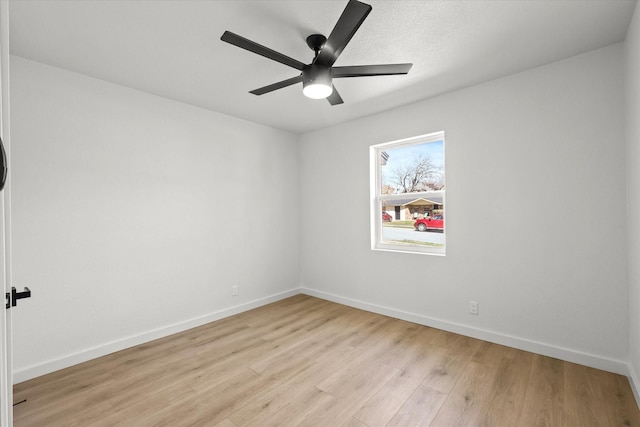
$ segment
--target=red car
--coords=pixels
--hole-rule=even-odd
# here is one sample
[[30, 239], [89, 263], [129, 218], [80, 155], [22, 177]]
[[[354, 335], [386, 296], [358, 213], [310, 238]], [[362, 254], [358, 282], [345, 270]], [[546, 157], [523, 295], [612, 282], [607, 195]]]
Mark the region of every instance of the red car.
[[384, 210], [382, 213], [382, 220], [385, 222], [391, 222], [392, 220], [392, 216], [386, 212]]
[[441, 215], [436, 215], [432, 217], [427, 217], [423, 219], [418, 219], [414, 224], [415, 229], [419, 231], [426, 231], [430, 229], [444, 230], [444, 217]]

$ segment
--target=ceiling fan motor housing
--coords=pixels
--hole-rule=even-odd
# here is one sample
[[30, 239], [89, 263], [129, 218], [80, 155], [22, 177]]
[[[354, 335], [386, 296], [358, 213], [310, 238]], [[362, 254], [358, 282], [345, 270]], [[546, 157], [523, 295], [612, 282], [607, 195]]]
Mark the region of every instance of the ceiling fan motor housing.
[[314, 51], [317, 57], [317, 55], [319, 51], [324, 45], [326, 41], [326, 37], [324, 35], [318, 34], [313, 34], [309, 36], [308, 36], [306, 40], [307, 46]]

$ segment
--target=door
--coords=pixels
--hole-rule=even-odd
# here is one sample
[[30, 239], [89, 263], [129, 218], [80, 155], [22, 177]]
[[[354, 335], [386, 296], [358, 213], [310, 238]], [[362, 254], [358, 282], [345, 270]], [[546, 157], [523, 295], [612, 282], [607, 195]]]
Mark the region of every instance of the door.
[[[11, 311], [3, 308], [0, 317], [0, 427], [12, 427], [13, 413], [12, 402], [13, 398], [12, 385], [13, 387], [11, 337]], [[0, 89], [1, 94], [0, 111], [0, 136], [4, 143], [5, 151], [8, 158], [10, 149], [9, 142], [9, 76], [8, 72], [9, 68], [9, 25], [8, 14], [9, 6], [7, 1], [0, 1], [0, 78], [1, 82]], [[10, 287], [11, 264], [10, 237], [10, 182], [7, 182], [0, 194], [0, 289], [6, 294]]]

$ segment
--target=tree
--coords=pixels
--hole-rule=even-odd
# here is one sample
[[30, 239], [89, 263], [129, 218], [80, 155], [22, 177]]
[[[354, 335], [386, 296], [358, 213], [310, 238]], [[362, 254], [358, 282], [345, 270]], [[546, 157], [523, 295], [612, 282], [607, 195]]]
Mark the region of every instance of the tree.
[[387, 184], [382, 184], [381, 193], [383, 195], [387, 195], [396, 194], [395, 187], [391, 185]]
[[389, 179], [389, 184], [393, 186], [395, 194], [408, 193], [422, 191], [442, 190], [444, 187], [444, 183], [442, 179], [442, 168], [434, 164], [429, 157], [420, 155], [411, 162], [397, 167], [393, 170]]

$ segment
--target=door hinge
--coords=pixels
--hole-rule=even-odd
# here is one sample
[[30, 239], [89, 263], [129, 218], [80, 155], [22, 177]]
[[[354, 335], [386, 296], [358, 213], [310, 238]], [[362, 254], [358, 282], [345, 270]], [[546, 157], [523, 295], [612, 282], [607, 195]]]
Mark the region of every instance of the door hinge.
[[26, 286], [22, 292], [17, 292], [15, 287], [11, 287], [11, 293], [7, 292], [5, 295], [6, 301], [6, 309], [17, 306], [17, 299], [31, 298], [31, 290]]

